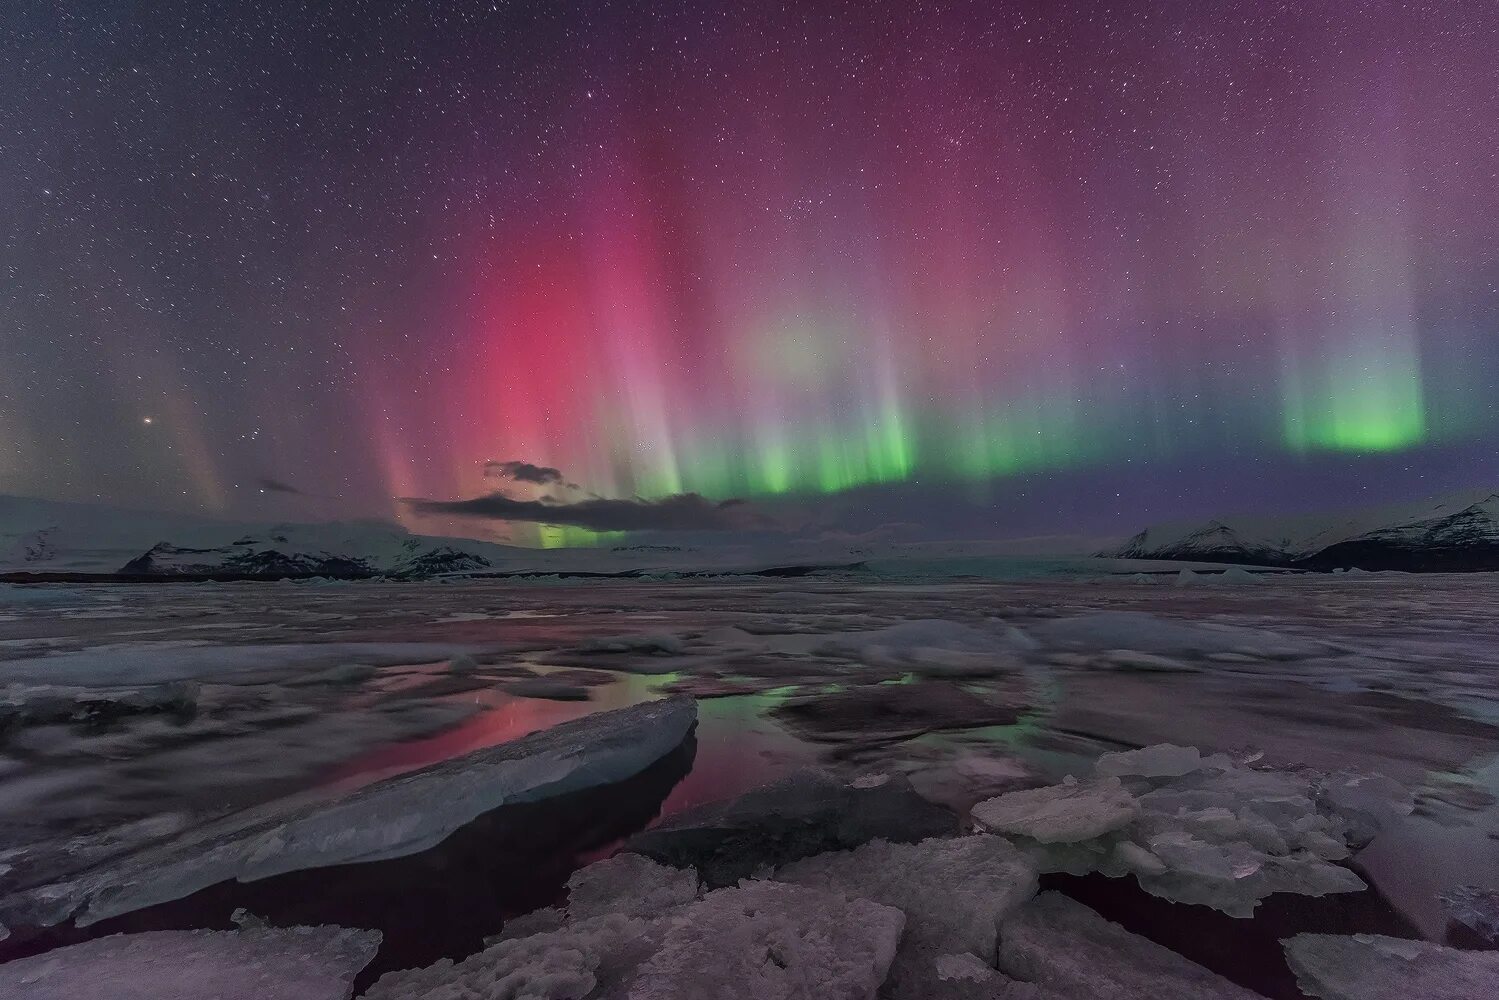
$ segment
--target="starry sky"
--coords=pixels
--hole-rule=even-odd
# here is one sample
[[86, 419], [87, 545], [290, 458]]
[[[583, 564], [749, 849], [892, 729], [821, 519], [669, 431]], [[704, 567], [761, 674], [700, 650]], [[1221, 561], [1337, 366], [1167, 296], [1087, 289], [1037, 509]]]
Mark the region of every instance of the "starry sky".
[[1134, 529], [1148, 520], [1242, 509], [1301, 509], [1422, 496], [1499, 478], [1499, 8], [1492, 0], [1235, 2], [772, 2], [66, 3], [17, 0], [0, 22], [0, 492], [239, 516], [461, 518], [474, 533], [556, 545], [590, 540], [590, 528], [709, 528], [794, 510], [797, 525], [858, 531], [893, 522], [977, 534]]

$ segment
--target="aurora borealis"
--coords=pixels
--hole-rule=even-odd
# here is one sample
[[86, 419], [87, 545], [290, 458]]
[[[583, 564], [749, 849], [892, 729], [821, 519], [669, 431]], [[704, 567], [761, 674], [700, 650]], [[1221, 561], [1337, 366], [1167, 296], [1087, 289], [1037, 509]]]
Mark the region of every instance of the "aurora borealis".
[[1, 171], [7, 230], [0, 306], [0, 491], [248, 513], [268, 504], [261, 480], [296, 484], [268, 499], [328, 514], [402, 514], [398, 497], [470, 498], [492, 490], [485, 462], [518, 461], [557, 469], [577, 488], [558, 497], [812, 499], [883, 486], [988, 502], [1062, 473], [1104, 495], [1134, 466], [1169, 470], [1177, 498], [1199, 481], [1221, 494], [1225, 468], [1335, 504], [1353, 475], [1449, 481], [1496, 472], [1499, 337], [1499, 9], [1490, 2], [1142, 3], [590, 4], [261, 5], [180, 4], [169, 17], [109, 3], [87, 11], [24, 3], [6, 13]]

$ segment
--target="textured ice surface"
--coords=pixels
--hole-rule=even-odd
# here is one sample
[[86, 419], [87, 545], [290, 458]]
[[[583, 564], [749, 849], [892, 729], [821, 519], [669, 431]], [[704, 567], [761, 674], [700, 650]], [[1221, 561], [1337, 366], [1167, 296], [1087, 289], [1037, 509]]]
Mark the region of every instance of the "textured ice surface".
[[1469, 928], [1491, 945], [1499, 945], [1499, 890], [1465, 886], [1442, 892], [1439, 897], [1445, 911], [1451, 919]]
[[503, 939], [457, 963], [448, 958], [424, 968], [384, 974], [363, 996], [361, 1000], [580, 1000], [585, 997], [622, 998], [640, 963], [659, 947], [663, 927], [643, 919], [611, 914], [525, 937]]
[[1259, 1000], [1259, 995], [1244, 989], [1149, 940], [1129, 932], [1058, 892], [1045, 892], [1014, 912], [1001, 924], [998, 967], [1005, 975], [1044, 987], [1048, 994], [1073, 1000]]
[[0, 688], [0, 732], [10, 725], [60, 723], [100, 723], [131, 715], [164, 714], [190, 714], [196, 706], [200, 689], [194, 682], [174, 682], [160, 685], [98, 688], [13, 684]]
[[645, 962], [628, 994], [631, 1000], [738, 1000], [860, 1000], [874, 997], [892, 962], [905, 920], [900, 910], [837, 893], [772, 882], [747, 882], [740, 887], [717, 890], [671, 917], [661, 949]]
[[345, 1000], [351, 995], [354, 977], [374, 956], [382, 937], [379, 932], [325, 926], [281, 928], [252, 927], [234, 931], [159, 931], [106, 937], [0, 965], [0, 995], [9, 1000]]
[[934, 731], [1014, 724], [1020, 719], [1022, 705], [1014, 698], [996, 695], [990, 690], [977, 691], [955, 680], [925, 679], [913, 684], [864, 684], [805, 694], [786, 700], [772, 713], [798, 732], [820, 741], [874, 743], [903, 739]]
[[934, 838], [915, 844], [892, 844], [878, 840], [855, 850], [817, 855], [778, 869], [775, 880], [842, 891], [903, 910], [907, 915], [907, 938], [949, 951], [968, 951], [983, 957], [993, 954], [998, 919], [1037, 892], [1036, 862], [1003, 838], [983, 834], [956, 838]]
[[621, 913], [629, 915], [652, 915], [695, 900], [699, 890], [699, 880], [695, 871], [667, 867], [640, 855], [625, 853], [592, 864], [574, 873], [568, 881], [568, 917], [573, 920], [584, 919], [609, 913]]
[[[1111, 776], [1172, 777], [1184, 775], [1204, 767], [1204, 759], [1196, 747], [1183, 747], [1170, 744], [1160, 744], [1134, 751], [1106, 754], [1101, 756], [1094, 767], [1099, 775]], [[1227, 758], [1223, 758], [1223, 764], [1228, 764]]]
[[[1327, 788], [1342, 790], [1364, 809], [1373, 810], [1372, 801], [1392, 792], [1380, 780], [1358, 786], [1357, 776], [1300, 774], [1239, 768], [1221, 754], [1201, 759], [1198, 768], [1179, 775], [1196, 749], [1162, 745], [1102, 758], [1102, 766], [1126, 774], [1131, 784], [1125, 789], [1115, 776], [1011, 793], [975, 806], [972, 818], [982, 828], [1031, 840], [1044, 871], [1100, 872], [1113, 878], [1132, 874], [1147, 891], [1172, 901], [1207, 905], [1236, 916], [1250, 916], [1260, 900], [1277, 891], [1314, 896], [1363, 890], [1365, 883], [1349, 869], [1333, 863], [1349, 857], [1349, 845], [1374, 822], [1365, 810], [1346, 817], [1328, 802]], [[1142, 771], [1163, 773], [1144, 778]]]
[[952, 839], [933, 839], [910, 845], [893, 845], [879, 840], [853, 851], [831, 853], [809, 858], [778, 870], [776, 880], [835, 890], [901, 909], [908, 919], [897, 958], [882, 996], [919, 998], [927, 992], [942, 955], [963, 951], [992, 961], [999, 920], [1034, 895], [1037, 889], [1037, 863], [1000, 836], [977, 835]]
[[1283, 942], [1288, 962], [1304, 993], [1327, 1000], [1490, 1000], [1499, 996], [1499, 952], [1458, 950], [1423, 941], [1362, 934], [1356, 935], [1299, 934]]
[[1104, 611], [1041, 623], [1029, 629], [1030, 634], [1045, 644], [1100, 650], [1125, 649], [1172, 656], [1238, 652], [1268, 658], [1295, 658], [1314, 655], [1323, 650], [1321, 645], [1281, 635], [1268, 630], [1235, 625], [1173, 620], [1141, 612], [1123, 611]]
[[842, 634], [821, 644], [816, 650], [819, 654], [855, 659], [874, 667], [908, 668], [924, 674], [952, 676], [983, 676], [1016, 670], [1021, 666], [1014, 653], [1026, 645], [1026, 640], [1018, 631], [995, 624], [984, 629], [941, 619], [905, 621], [886, 628]]
[[876, 838], [906, 843], [956, 831], [957, 820], [951, 812], [920, 797], [902, 777], [872, 787], [856, 788], [821, 770], [803, 770], [730, 801], [709, 804], [679, 814], [628, 840], [625, 848], [674, 867], [695, 867], [708, 886], [730, 885], [763, 870], [816, 854], [853, 848]]
[[1010, 792], [978, 804], [972, 810], [973, 820], [983, 829], [995, 832], [1022, 835], [1043, 844], [1068, 843], [1093, 839], [1128, 823], [1139, 813], [1139, 804], [1117, 777], [1080, 781], [1069, 778], [1059, 785]]
[[447, 959], [425, 969], [387, 974], [365, 996], [366, 1000], [489, 1000], [493, 998], [589, 1000], [857, 1000], [874, 997], [895, 953], [904, 918], [898, 910], [842, 894], [771, 882], [747, 882], [742, 887], [722, 889], [652, 918], [613, 913], [578, 920], [573, 913], [562, 927], [525, 937], [505, 938], [457, 964]]
[[690, 699], [673, 698], [591, 716], [364, 787], [332, 801], [312, 795], [287, 799], [191, 830], [164, 845], [88, 872], [69, 883], [40, 887], [0, 901], [0, 922], [56, 923], [83, 905], [78, 922], [87, 923], [178, 897], [228, 879], [247, 881], [302, 869], [399, 857], [430, 848], [479, 815], [506, 804], [532, 801], [626, 779], [680, 746], [696, 722], [696, 706]]
[[453, 655], [456, 646], [449, 643], [342, 643], [326, 642], [269, 644], [213, 645], [188, 641], [165, 641], [110, 644], [9, 660], [3, 664], [6, 681], [84, 686], [141, 685], [183, 680], [216, 680], [227, 683], [272, 679], [289, 679], [299, 672], [354, 662], [374, 664], [425, 662]]

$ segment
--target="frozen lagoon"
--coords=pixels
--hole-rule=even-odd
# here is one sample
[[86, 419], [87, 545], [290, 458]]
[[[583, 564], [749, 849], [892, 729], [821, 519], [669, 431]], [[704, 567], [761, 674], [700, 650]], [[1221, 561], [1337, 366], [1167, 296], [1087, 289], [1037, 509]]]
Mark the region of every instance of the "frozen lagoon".
[[11, 958], [111, 931], [226, 926], [239, 905], [280, 924], [341, 923], [385, 932], [384, 945], [361, 985], [376, 973], [470, 955], [514, 917], [561, 900], [570, 871], [616, 850], [642, 828], [815, 764], [855, 785], [897, 777], [962, 820], [973, 805], [1019, 789], [1090, 776], [1099, 755], [1167, 742], [1225, 756], [1237, 767], [1379, 774], [1407, 790], [1411, 814], [1387, 825], [1348, 863], [1373, 889], [1311, 901], [1273, 894], [1250, 920], [1122, 891], [1132, 877], [1042, 875], [1111, 918], [1257, 990], [1284, 991], [1290, 971], [1261, 979], [1187, 932], [1198, 921], [1222, 938], [1367, 931], [1473, 944], [1443, 908], [1439, 893], [1498, 886], [1499, 626], [1490, 576], [1287, 576], [1223, 579], [1162, 577], [899, 584], [846, 579], [193, 585], [9, 588], [0, 593], [0, 894], [34, 896], [291, 797], [314, 803], [583, 716], [683, 692], [699, 698], [691, 744], [611, 786], [499, 809], [413, 855], [222, 884], [81, 928], [12, 926], [0, 954]]

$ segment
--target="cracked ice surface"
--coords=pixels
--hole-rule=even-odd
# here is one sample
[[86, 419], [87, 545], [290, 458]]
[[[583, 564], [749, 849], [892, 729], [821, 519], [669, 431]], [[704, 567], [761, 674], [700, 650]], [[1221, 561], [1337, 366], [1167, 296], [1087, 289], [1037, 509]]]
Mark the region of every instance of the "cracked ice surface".
[[973, 818], [980, 827], [1029, 839], [1044, 869], [1079, 874], [1095, 871], [1113, 877], [1133, 875], [1148, 892], [1176, 902], [1205, 904], [1235, 916], [1250, 916], [1261, 899], [1279, 891], [1315, 896], [1362, 890], [1366, 885], [1354, 872], [1334, 863], [1350, 857], [1350, 842], [1367, 837], [1381, 820], [1376, 807], [1400, 791], [1374, 783], [1375, 790], [1363, 789], [1360, 776], [1292, 774], [1239, 767], [1221, 755], [1202, 759], [1195, 749], [1164, 745], [1102, 758], [1099, 765], [1114, 775], [1007, 794], [974, 806]]
[[1499, 952], [1466, 951], [1421, 941], [1366, 934], [1347, 936], [1323, 934], [1300, 934], [1283, 942], [1287, 959], [1303, 991], [1326, 1000], [1491, 1000], [1499, 995]]
[[0, 902], [0, 911], [9, 921], [51, 925], [78, 911], [78, 923], [86, 924], [185, 895], [228, 879], [247, 881], [307, 868], [399, 857], [426, 849], [481, 814], [505, 804], [535, 800], [624, 779], [639, 772], [680, 745], [696, 723], [696, 706], [688, 699], [674, 698], [583, 718], [534, 735], [367, 786], [330, 802], [318, 797], [293, 798], [189, 830], [174, 840], [88, 872], [73, 881], [26, 890]]
[[1001, 944], [998, 965], [1001, 973], [1044, 988], [1044, 996], [1070, 1000], [1258, 1000], [1259, 995], [1244, 989], [1149, 940], [1129, 932], [1058, 892], [1045, 892], [1007, 918], [1000, 928]]
[[10, 1000], [294, 1000], [345, 1000], [352, 995], [354, 976], [373, 958], [382, 938], [379, 932], [322, 926], [281, 928], [245, 928], [234, 931], [159, 931], [106, 937], [0, 965], [0, 995]]
[[948, 839], [933, 839], [909, 846], [876, 841], [852, 851], [818, 855], [778, 869], [774, 879], [846, 893], [901, 909], [906, 914], [906, 929], [882, 997], [920, 999], [934, 989], [931, 979], [953, 964], [942, 959], [954, 952], [971, 954], [986, 963], [993, 962], [999, 922], [1037, 892], [1037, 864], [1000, 836], [979, 835]]
[[720, 889], [653, 918], [608, 913], [569, 922], [555, 930], [500, 941], [457, 964], [447, 960], [425, 969], [386, 974], [365, 996], [365, 1000], [428, 1000], [491, 997], [634, 1000], [697, 1000], [711, 996], [775, 1000], [872, 1000], [893, 959], [904, 921], [901, 911], [840, 893], [770, 882], [747, 882], [740, 887]]

